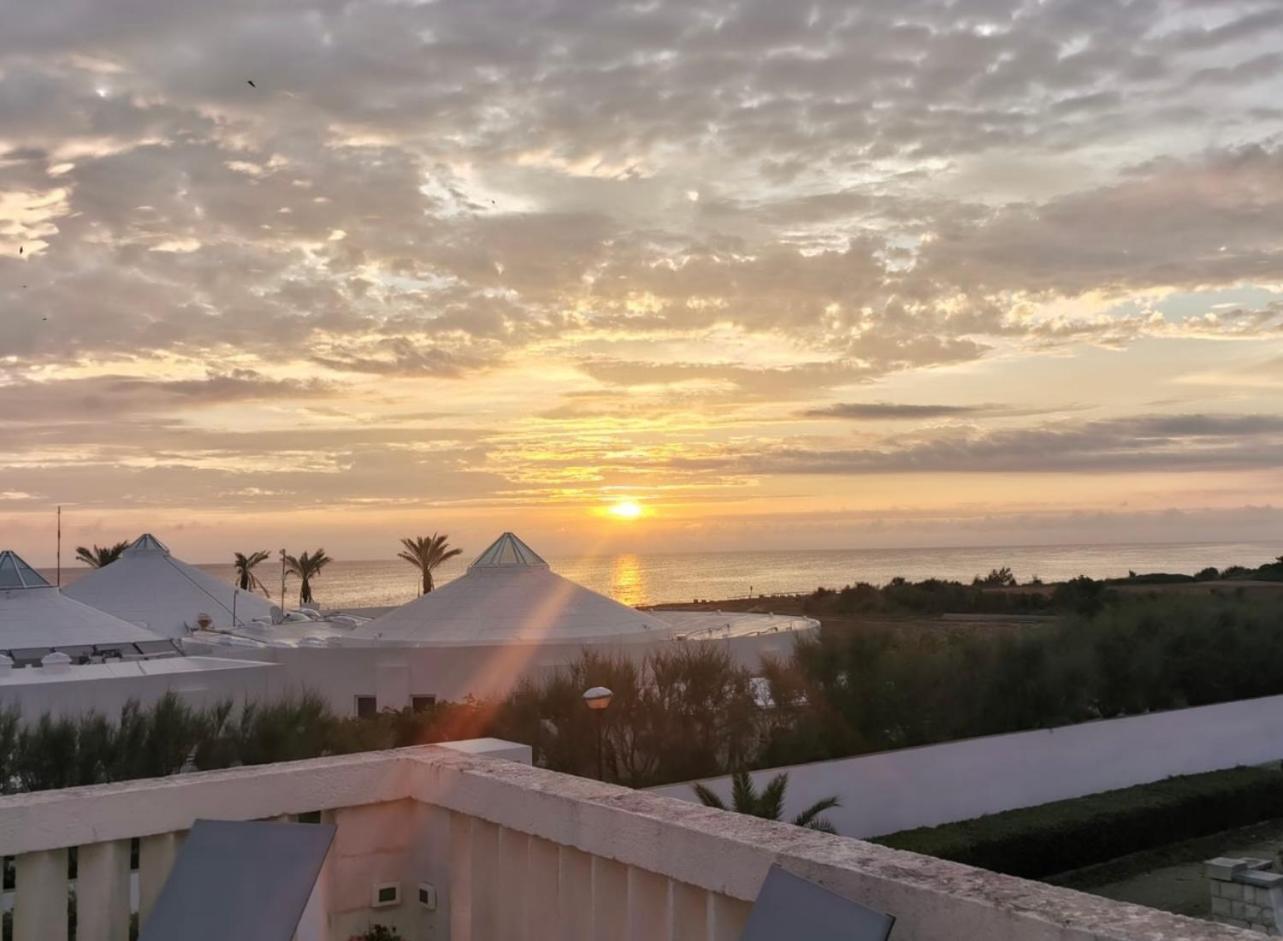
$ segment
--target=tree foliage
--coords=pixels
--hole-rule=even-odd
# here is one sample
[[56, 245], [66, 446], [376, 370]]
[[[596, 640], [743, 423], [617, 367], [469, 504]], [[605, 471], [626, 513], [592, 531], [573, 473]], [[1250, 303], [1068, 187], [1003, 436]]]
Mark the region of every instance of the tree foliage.
[[429, 537], [402, 537], [401, 542], [403, 549], [397, 556], [413, 565], [420, 571], [422, 580], [421, 587], [422, 594], [430, 593], [434, 588], [433, 571], [444, 562], [461, 554], [461, 549], [448, 547], [448, 535], [435, 533]]
[[127, 541], [123, 541], [106, 546], [93, 545], [92, 548], [83, 546], [77, 547], [75, 557], [79, 561], [93, 568], [101, 568], [117, 560], [120, 556], [131, 544]]
[[268, 558], [271, 554], [266, 550], [260, 550], [247, 554], [238, 552], [234, 553], [234, 566], [237, 584], [240, 589], [246, 591], [260, 591], [265, 595], [271, 595], [267, 588], [254, 571], [257, 566]]
[[300, 578], [299, 605], [313, 604], [314, 600], [311, 587], [311, 582], [332, 559], [325, 554], [324, 548], [319, 548], [312, 553], [304, 552], [297, 556], [286, 554], [284, 556], [287, 571]]

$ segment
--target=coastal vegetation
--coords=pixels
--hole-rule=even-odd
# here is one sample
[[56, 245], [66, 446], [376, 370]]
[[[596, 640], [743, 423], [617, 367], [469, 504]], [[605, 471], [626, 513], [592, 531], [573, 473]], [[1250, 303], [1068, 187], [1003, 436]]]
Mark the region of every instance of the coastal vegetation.
[[90, 547], [81, 546], [76, 548], [75, 559], [93, 568], [101, 568], [117, 560], [130, 543], [125, 540], [114, 544], [106, 546], [94, 545]]
[[[740, 770], [732, 776], [732, 799], [729, 807], [717, 793], [701, 783], [695, 783], [692, 788], [703, 805], [776, 821], [782, 818], [789, 777], [786, 771], [775, 775], [759, 791], [748, 771]], [[815, 802], [792, 819], [794, 825], [829, 833], [836, 833], [836, 829], [822, 815], [826, 811], [840, 806], [840, 799], [834, 795]]]
[[300, 579], [299, 604], [304, 605], [312, 604], [314, 600], [311, 587], [311, 582], [332, 559], [327, 556], [323, 548], [318, 548], [314, 553], [304, 552], [297, 556], [285, 554], [284, 559], [287, 571]]
[[257, 566], [268, 558], [271, 554], [266, 550], [260, 550], [247, 554], [238, 552], [234, 553], [234, 565], [236, 581], [239, 588], [245, 591], [261, 591], [265, 596], [270, 594], [267, 588], [254, 571]]
[[422, 580], [421, 593], [427, 594], [434, 590], [433, 571], [444, 562], [461, 554], [463, 549], [448, 547], [448, 535], [435, 533], [429, 537], [402, 537], [401, 542], [403, 549], [397, 557], [408, 562], [420, 571]]

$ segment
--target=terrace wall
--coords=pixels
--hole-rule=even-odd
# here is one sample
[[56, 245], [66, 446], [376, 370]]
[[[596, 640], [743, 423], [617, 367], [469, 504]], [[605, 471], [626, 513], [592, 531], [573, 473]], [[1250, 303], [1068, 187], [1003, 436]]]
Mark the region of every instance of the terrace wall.
[[[76, 894], [79, 941], [124, 938], [128, 920], [128, 839], [141, 838], [139, 884], [144, 920], [178, 853], [183, 833], [197, 819], [262, 819], [319, 810], [339, 831], [314, 898], [313, 914], [298, 935], [307, 941], [341, 941], [375, 921], [396, 926], [411, 941], [473, 941], [626, 939], [630, 941], [735, 941], [772, 863], [897, 917], [895, 941], [1250, 941], [1259, 935], [865, 843], [693, 805], [513, 763], [429, 747], [0, 798], [0, 853], [16, 856], [15, 941], [54, 941], [67, 938], [67, 848], [79, 846], [81, 865]], [[399, 883], [405, 900], [397, 907], [370, 908], [370, 888], [375, 881]], [[422, 882], [437, 889], [436, 908], [420, 907], [413, 891]]]

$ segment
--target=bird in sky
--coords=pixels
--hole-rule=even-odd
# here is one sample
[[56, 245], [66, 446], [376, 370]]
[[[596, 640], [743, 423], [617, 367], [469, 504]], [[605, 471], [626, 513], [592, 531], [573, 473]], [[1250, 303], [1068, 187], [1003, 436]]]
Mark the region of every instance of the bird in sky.
[[23, 254], [25, 246], [20, 246], [18, 254], [21, 255]]
[[254, 81], [252, 80], [247, 80], [247, 84], [252, 87], [257, 87]]

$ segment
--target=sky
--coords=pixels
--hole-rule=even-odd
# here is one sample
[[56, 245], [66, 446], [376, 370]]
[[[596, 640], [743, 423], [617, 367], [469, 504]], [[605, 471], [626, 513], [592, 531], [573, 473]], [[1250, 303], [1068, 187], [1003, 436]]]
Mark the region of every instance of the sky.
[[53, 559], [53, 507], [62, 505], [67, 543], [116, 541], [150, 529], [191, 560], [221, 561], [233, 550], [324, 545], [335, 558], [391, 558], [399, 537], [441, 531], [470, 552], [510, 528], [546, 552], [1283, 539], [1283, 7], [1275, 0], [642, 0], [117, 0], [44, 0], [0, 12], [0, 541], [41, 565]]

